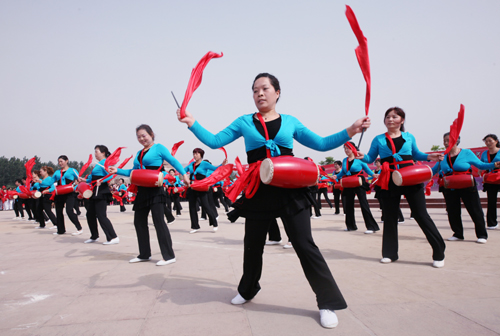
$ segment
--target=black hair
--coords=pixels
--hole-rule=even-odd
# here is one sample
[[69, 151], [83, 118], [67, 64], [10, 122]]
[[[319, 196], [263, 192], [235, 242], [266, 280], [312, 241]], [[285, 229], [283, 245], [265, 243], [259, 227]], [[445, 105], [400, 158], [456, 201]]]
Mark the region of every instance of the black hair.
[[[459, 136], [456, 143], [457, 147], [460, 143], [460, 139], [461, 140], [460, 136]], [[450, 132], [445, 133], [443, 136], [443, 140], [444, 138], [445, 137], [450, 135]]]
[[65, 161], [69, 161], [68, 157], [65, 155], [61, 155], [58, 157], [58, 161], [59, 159], [63, 159]]
[[498, 137], [494, 134], [490, 134], [486, 135], [483, 139], [483, 141], [487, 141], [485, 140], [489, 137], [496, 141], [497, 141], [496, 147], [499, 148], [500, 148], [500, 143]]
[[105, 154], [105, 156], [106, 158], [110, 156], [111, 154], [106, 146], [102, 145], [96, 145], [94, 149], [99, 149], [100, 152]]
[[175, 174], [175, 169], [171, 169], [170, 168], [169, 173], [173, 171]]
[[278, 102], [281, 95], [281, 90], [279, 81], [274, 75], [267, 73], [261, 73], [257, 75], [253, 82], [252, 86], [252, 90], [254, 89], [254, 85], [257, 79], [265, 77], [266, 78], [268, 78], [271, 84], [274, 88], [277, 93], [278, 91], [280, 95], [278, 98], [276, 102]]
[[342, 162], [339, 160], [335, 161], [334, 164], [336, 164], [340, 166], [342, 166]]
[[154, 141], [155, 139], [155, 135], [152, 129], [149, 125], [143, 124], [142, 124], [136, 128], [136, 134], [140, 129], [144, 130], [151, 136]]
[[[354, 142], [350, 141], [347, 142], [349, 143], [357, 150], [355, 151], [359, 151], [358, 147], [356, 146]], [[346, 147], [350, 149], [350, 148], [344, 145]]]
[[[405, 113], [402, 108], [396, 107], [390, 107], [385, 113], [384, 117], [384, 121], [385, 123], [385, 119], [390, 112], [393, 111], [403, 119], [405, 119]], [[403, 122], [400, 127], [400, 131], [403, 132], [405, 131], [404, 124]]]
[[202, 159], [204, 157], [204, 153], [205, 153], [203, 149], [199, 148], [195, 148], [194, 150], [193, 148], [193, 154], [195, 153], [199, 153], [201, 156]]

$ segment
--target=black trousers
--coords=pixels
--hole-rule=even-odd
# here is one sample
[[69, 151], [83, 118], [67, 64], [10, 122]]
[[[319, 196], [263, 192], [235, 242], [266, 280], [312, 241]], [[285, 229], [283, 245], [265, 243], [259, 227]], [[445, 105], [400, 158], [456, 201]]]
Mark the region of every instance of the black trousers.
[[453, 236], [464, 240], [464, 233], [461, 212], [461, 199], [464, 204], [474, 224], [477, 238], [482, 238], [487, 239], [488, 236], [482, 208], [478, 192], [476, 187], [471, 188], [461, 189], [444, 189], [443, 193], [446, 203], [446, 209], [451, 229], [454, 233]]
[[[402, 212], [401, 208], [399, 208], [398, 215], [398, 222], [403, 222], [405, 220], [403, 215]], [[383, 205], [382, 207], [382, 205], [384, 201], [384, 199], [382, 199], [378, 198], [379, 206], [380, 204], [380, 209], [382, 209], [382, 213], [381, 220], [384, 221]], [[411, 214], [410, 217], [412, 217]]]
[[153, 221], [156, 231], [160, 249], [164, 261], [176, 258], [172, 246], [172, 242], [170, 233], [164, 219], [164, 203], [155, 203], [148, 206], [134, 211], [134, 225], [138, 239], [139, 251], [138, 259], [148, 259], [151, 255], [151, 251], [149, 234], [148, 219], [149, 212], [151, 211]]
[[41, 227], [45, 227], [45, 216], [43, 210], [44, 210], [43, 205], [43, 198], [38, 198], [40, 199], [34, 199], [34, 215], [35, 219], [39, 222], [39, 226]]
[[326, 188], [320, 188], [319, 190], [318, 188], [318, 193], [317, 200], [319, 209], [323, 208], [322, 207], [321, 202], [321, 196], [322, 194], [329, 205], [331, 209], [332, 208], [333, 208], [332, 204], [329, 198], [328, 197], [328, 189]]
[[116, 234], [112, 224], [107, 216], [107, 199], [97, 199], [92, 197], [88, 200], [86, 216], [91, 235], [90, 238], [94, 240], [100, 237], [98, 231], [97, 220], [106, 236], [106, 240], [109, 241], [117, 237], [117, 234]]
[[333, 192], [334, 198], [335, 210], [335, 214], [339, 214], [340, 212], [340, 205], [341, 193], [342, 193], [340, 189], [335, 189], [334, 187]]
[[[273, 219], [270, 223], [269, 228], [269, 241], [281, 241], [282, 239], [280, 231], [278, 224], [277, 219]], [[288, 237], [288, 233], [286, 231], [286, 226], [284, 226], [285, 232], [287, 235]], [[290, 241], [289, 239], [286, 241]]]
[[189, 209], [191, 221], [191, 229], [200, 229], [197, 212], [197, 201], [199, 200], [203, 210], [204, 208], [209, 218], [209, 224], [217, 228], [218, 224], [216, 219], [217, 215], [214, 205], [210, 203], [209, 198], [209, 194], [213, 191], [203, 192], [194, 190], [190, 188], [187, 191], [187, 197], [189, 204]]
[[366, 190], [362, 187], [357, 187], [355, 188], [344, 188], [343, 190], [345, 205], [344, 204], [345, 212], [345, 219], [346, 225], [348, 230], [357, 230], [357, 227], [355, 219], [355, 196], [357, 196], [359, 201], [362, 212], [363, 217], [367, 230], [371, 230], [376, 231], [381, 230], [373, 217], [373, 216], [370, 210], [366, 195]]
[[79, 201], [78, 199], [78, 197], [74, 203], [74, 206], [75, 212], [77, 215], [78, 217], [81, 213], [81, 212], [79, 208], [80, 199]]
[[28, 219], [34, 219], [35, 207], [35, 199], [30, 198], [24, 200], [25, 208], [26, 212], [28, 216]]
[[493, 227], [497, 225], [498, 225], [497, 218], [497, 201], [498, 193], [500, 190], [500, 184], [486, 184], [487, 200], [488, 200], [487, 205], [487, 226], [489, 227]]
[[171, 199], [174, 205], [173, 208], [174, 209], [176, 210], [176, 215], [181, 215], [181, 211], [182, 207], [180, 203], [180, 198], [178, 193], [172, 193], [171, 195]]
[[401, 187], [395, 186], [391, 179], [390, 188], [394, 188], [390, 194], [381, 195], [384, 217], [383, 239], [382, 246], [382, 257], [389, 258], [394, 261], [398, 259], [398, 215], [400, 204], [401, 196], [405, 195], [412, 212], [417, 223], [422, 230], [432, 248], [433, 252], [432, 256], [434, 260], [444, 260], [445, 243], [435, 224], [432, 220], [427, 211], [423, 183], [419, 186]]
[[64, 218], [63, 209], [66, 204], [66, 212], [68, 216], [71, 221], [75, 226], [77, 230], [81, 230], [82, 228], [79, 221], [77, 216], [74, 211], [74, 205], [76, 201], [77, 203], [76, 193], [70, 193], [68, 194], [55, 196], [55, 201], [57, 221], [57, 227], [58, 227], [57, 231], [60, 235], [66, 232]]
[[[345, 309], [347, 305], [332, 275], [326, 262], [314, 242], [311, 231], [311, 224], [308, 209], [304, 209], [293, 216], [281, 218], [296, 252], [306, 277], [315, 294], [319, 309], [327, 309], [334, 310]], [[238, 287], [238, 292], [244, 299], [249, 300], [253, 298], [261, 288], [259, 282], [261, 277], [263, 261], [263, 254], [266, 237], [270, 225], [274, 219], [263, 220], [245, 219], [244, 256], [243, 274]]]
[[317, 187], [310, 187], [309, 189], [311, 193], [312, 197], [312, 199], [316, 201], [311, 206], [309, 210], [309, 214], [311, 218], [312, 216], [312, 210], [314, 207], [315, 216], [317, 217], [321, 217], [320, 207], [318, 198], [317, 193], [318, 190]]
[[43, 205], [43, 209], [51, 221], [54, 226], [58, 225], [57, 224], [57, 219], [53, 212], [52, 211], [52, 202], [50, 199], [51, 195], [50, 194], [46, 194], [42, 196], [41, 202]]
[[220, 202], [223, 206], [224, 208], [226, 213], [229, 211], [228, 204], [227, 204], [225, 199], [224, 194], [221, 187], [217, 187], [217, 191], [214, 191], [214, 200], [220, 200]]
[[170, 196], [167, 190], [167, 200], [164, 204], [164, 214], [167, 220], [167, 223], [170, 223], [174, 221], [175, 219], [176, 218], [172, 215], [171, 202]]
[[24, 200], [19, 198], [18, 198], [14, 200], [13, 210], [14, 210], [16, 217], [19, 217], [24, 218], [24, 212], [23, 208]]

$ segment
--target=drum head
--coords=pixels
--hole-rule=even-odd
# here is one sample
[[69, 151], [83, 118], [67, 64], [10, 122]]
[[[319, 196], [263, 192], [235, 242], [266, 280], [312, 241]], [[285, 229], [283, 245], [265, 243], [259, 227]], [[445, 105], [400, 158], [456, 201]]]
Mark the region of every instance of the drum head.
[[272, 160], [268, 158], [266, 158], [266, 159], [262, 161], [260, 168], [260, 177], [261, 181], [265, 184], [270, 184], [273, 178], [274, 172], [274, 168]]
[[403, 182], [403, 180], [402, 176], [400, 172], [396, 170], [396, 171], [393, 172], [392, 177], [393, 181], [396, 186], [401, 186]]
[[33, 193], [33, 197], [37, 199], [41, 197], [41, 195], [42, 195], [40, 191], [36, 191]]
[[159, 173], [158, 182], [157, 186], [159, 187], [163, 185], [164, 180], [164, 176], [163, 173]]
[[82, 197], [83, 195], [83, 198], [87, 199], [91, 198], [92, 194], [93, 194], [92, 190], [88, 189], [90, 190], [86, 190], [84, 191]]

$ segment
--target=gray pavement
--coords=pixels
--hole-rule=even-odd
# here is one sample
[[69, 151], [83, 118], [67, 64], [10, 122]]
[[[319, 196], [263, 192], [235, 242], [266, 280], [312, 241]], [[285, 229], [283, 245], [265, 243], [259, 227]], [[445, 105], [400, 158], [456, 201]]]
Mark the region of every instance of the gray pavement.
[[[406, 220], [399, 228], [400, 260], [391, 264], [381, 264], [381, 232], [366, 235], [360, 211], [356, 209], [358, 232], [344, 232], [344, 216], [334, 214], [331, 209], [323, 209], [323, 217], [313, 220], [313, 234], [349, 306], [338, 313], [339, 325], [336, 329], [322, 329], [314, 295], [305, 278], [293, 249], [288, 250], [278, 246], [266, 246], [261, 291], [252, 301], [241, 306], [231, 305], [242, 270], [243, 220], [231, 225], [220, 210], [220, 229], [215, 233], [210, 230], [207, 221], [200, 222], [202, 228], [197, 234], [189, 234], [190, 223], [187, 209], [169, 226], [173, 239], [177, 263], [159, 267], [154, 264], [161, 258], [154, 228], [150, 226], [153, 256], [151, 261], [132, 265], [127, 261], [136, 256], [138, 251], [131, 206], [127, 206], [127, 213], [119, 213], [119, 206], [109, 206], [108, 212], [120, 239], [119, 245], [82, 244], [90, 236], [85, 217], [80, 217], [85, 232], [79, 236], [53, 236], [54, 229], [36, 230], [33, 222], [13, 221], [14, 211], [0, 211], [0, 335], [316, 335], [500, 335], [500, 230], [491, 230], [487, 245], [476, 244], [473, 224], [464, 210], [465, 241], [447, 242], [445, 267], [441, 269], [432, 268], [431, 250], [416, 222], [409, 219], [408, 209], [403, 209]], [[444, 239], [452, 236], [444, 209], [429, 209]], [[68, 232], [75, 232], [74, 226], [66, 219]], [[379, 210], [373, 209], [375, 219], [381, 218]]]

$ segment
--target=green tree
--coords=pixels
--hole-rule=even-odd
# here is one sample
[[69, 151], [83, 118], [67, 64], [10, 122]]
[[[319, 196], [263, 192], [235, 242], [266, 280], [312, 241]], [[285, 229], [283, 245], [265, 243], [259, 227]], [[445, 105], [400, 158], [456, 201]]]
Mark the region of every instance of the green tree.
[[438, 151], [446, 149], [443, 147], [438, 146], [440, 145], [434, 145], [431, 147], [431, 151]]
[[332, 157], [326, 157], [324, 161], [320, 161], [319, 163], [320, 165], [324, 165], [333, 164], [335, 161], [336, 160]]

